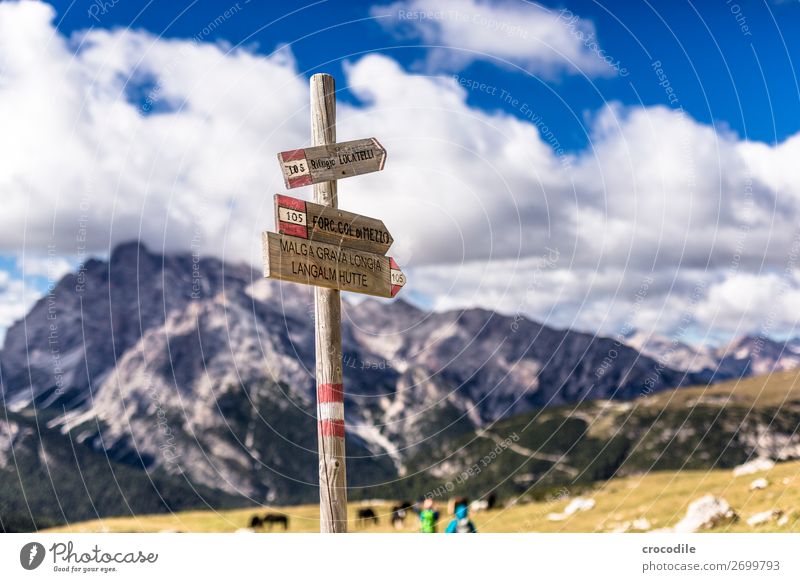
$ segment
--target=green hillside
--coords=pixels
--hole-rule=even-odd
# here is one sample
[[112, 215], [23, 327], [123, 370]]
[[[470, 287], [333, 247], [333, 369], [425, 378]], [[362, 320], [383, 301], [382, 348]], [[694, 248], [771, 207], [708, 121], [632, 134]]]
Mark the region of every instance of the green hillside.
[[242, 504], [240, 498], [213, 489], [195, 486], [182, 477], [146, 472], [141, 464], [115, 462], [102, 452], [97, 452], [47, 426], [48, 416], [40, 414], [37, 418], [0, 408], [0, 439], [12, 435], [14, 447], [0, 467], [0, 532], [29, 531], [68, 522], [112, 514], [165, 512], [200, 506], [206, 507], [229, 508]]
[[[754, 454], [778, 458], [800, 448], [800, 371], [791, 371], [704, 387], [679, 389], [645, 396], [633, 401], [593, 401], [571, 406], [549, 408], [501, 420], [483, 430], [433, 445], [426, 443], [409, 463], [411, 476], [405, 481], [411, 490], [465, 495], [475, 498], [494, 490], [501, 498], [545, 499], [565, 486], [574, 491], [613, 478], [663, 471], [704, 470], [708, 468], [731, 468], [748, 460]], [[396, 491], [390, 497], [408, 496]], [[458, 478], [471, 470], [467, 479]]]
[[[797, 456], [800, 419], [800, 372], [793, 371], [701, 388], [687, 388], [645, 396], [634, 401], [592, 401], [573, 406], [552, 407], [502, 420], [477, 432], [463, 429], [428, 439], [413, 447], [414, 455], [407, 460], [405, 476], [388, 482], [366, 472], [372, 461], [362, 455], [357, 466], [348, 462], [351, 500], [374, 499], [416, 499], [427, 494], [441, 503], [460, 493], [476, 500], [492, 492], [504, 503], [517, 499], [521, 507], [501, 511], [496, 525], [484, 515], [485, 529], [516, 529], [538, 511], [547, 512], [566, 491], [572, 497], [600, 490], [597, 511], [575, 517], [575, 526], [583, 530], [606, 527], [609, 522], [630, 519], [630, 513], [651, 502], [636, 493], [636, 483], [647, 483], [648, 496], [660, 491], [653, 510], [653, 523], [668, 523], [670, 517], [657, 509], [662, 499], [671, 512], [691, 501], [691, 492], [725, 492], [726, 483], [742, 485], [731, 478], [731, 469], [757, 454], [774, 458]], [[110, 462], [102, 452], [94, 452], [31, 418], [8, 412], [8, 419], [31, 434], [39, 433], [43, 447], [15, 446], [16, 456], [0, 468], [0, 517], [6, 530], [30, 530], [106, 516], [164, 513], [162, 518], [146, 517], [149, 529], [185, 529], [170, 512], [210, 508], [219, 510], [253, 504], [236, 497], [197, 487], [177, 477], [147, 473], [139, 466]], [[206, 525], [190, 525], [187, 529], [234, 530], [254, 511], [246, 508], [238, 513], [178, 513]], [[621, 517], [597, 519], [603, 512], [600, 502], [608, 492], [630, 488], [623, 501], [609, 503], [631, 508]], [[293, 528], [315, 531], [315, 506], [294, 506]], [[780, 480], [765, 492], [754, 494], [754, 502], [778, 493], [790, 503], [784, 510], [795, 509], [795, 495]], [[541, 518], [532, 522], [542, 530], [574, 527], [568, 523], [551, 523]], [[775, 471], [789, 471], [796, 466], [790, 461]], [[270, 448], [268, 435], [260, 435], [264, 447]], [[121, 521], [128, 529], [137, 521]], [[780, 479], [793, 478], [793, 474], [781, 474]], [[49, 473], [41, 461], [47, 457]], [[310, 453], [306, 463], [315, 461]]]

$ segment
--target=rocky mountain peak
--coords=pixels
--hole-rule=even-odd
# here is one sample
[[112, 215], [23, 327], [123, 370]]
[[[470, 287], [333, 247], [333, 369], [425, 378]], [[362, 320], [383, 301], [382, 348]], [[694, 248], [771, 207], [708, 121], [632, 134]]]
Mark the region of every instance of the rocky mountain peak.
[[[312, 293], [308, 287], [265, 280], [254, 268], [190, 254], [159, 254], [134, 241], [115, 247], [107, 261], [89, 261], [79, 273], [66, 275], [20, 322], [10, 328], [0, 357], [3, 390], [8, 407], [21, 414], [44, 415], [50, 428], [118, 461], [188, 478], [198, 484], [236, 494], [288, 499], [296, 482], [313, 484], [317, 476], [312, 458], [316, 444], [314, 398], [314, 326]], [[436, 313], [424, 311], [403, 300], [370, 300], [345, 304], [343, 321], [344, 375], [350, 451], [361, 474], [388, 478], [402, 473], [408, 452], [449, 434], [467, 431], [510, 415], [552, 405], [595, 399], [632, 399], [645, 393], [697, 382], [693, 372], [661, 363], [612, 339], [548, 327], [521, 317], [509, 317], [481, 308]]]

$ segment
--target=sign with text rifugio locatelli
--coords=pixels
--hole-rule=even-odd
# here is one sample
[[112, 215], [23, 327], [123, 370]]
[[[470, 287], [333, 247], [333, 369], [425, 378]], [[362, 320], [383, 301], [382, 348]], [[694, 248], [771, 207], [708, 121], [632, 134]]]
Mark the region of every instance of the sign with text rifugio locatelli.
[[283, 174], [286, 187], [291, 188], [350, 177], [382, 170], [386, 159], [386, 151], [374, 137], [352, 141], [287, 151], [278, 154], [278, 158]]

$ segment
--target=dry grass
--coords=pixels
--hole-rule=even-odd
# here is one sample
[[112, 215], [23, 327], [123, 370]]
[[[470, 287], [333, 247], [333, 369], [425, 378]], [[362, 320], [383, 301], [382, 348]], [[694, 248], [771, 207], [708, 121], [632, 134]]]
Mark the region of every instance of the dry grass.
[[[562, 511], [570, 500], [565, 498], [522, 505], [475, 514], [473, 518], [480, 532], [605, 532], [613, 530], [625, 522], [645, 517], [655, 529], [674, 525], [684, 514], [689, 503], [707, 493], [723, 496], [741, 516], [737, 523], [713, 531], [750, 532], [800, 532], [800, 461], [780, 463], [771, 471], [734, 478], [731, 470], [661, 472], [612, 480], [584, 494], [597, 502], [593, 509], [575, 514], [564, 521], [555, 522], [547, 519], [549, 513]], [[254, 508], [220, 512], [210, 511], [195, 511], [172, 514], [111, 518], [76, 524], [48, 531], [83, 532], [155, 532], [162, 531], [207, 532], [232, 532], [247, 526], [251, 516], [269, 511], [281, 511], [290, 517], [290, 532], [318, 532], [318, 508], [315, 504], [274, 509]], [[403, 530], [392, 529], [389, 523], [389, 503], [372, 503], [381, 522], [376, 526], [363, 527], [351, 522], [350, 532], [412, 532], [417, 530], [416, 517], [410, 515]], [[779, 527], [775, 522], [754, 528], [746, 525], [746, 519], [755, 513], [773, 509], [783, 510], [789, 517], [788, 523]], [[766, 477], [770, 483], [768, 489], [751, 492], [748, 485], [757, 477]], [[358, 506], [351, 504], [350, 513], [354, 516]]]
[[638, 402], [649, 406], [662, 407], [666, 405], [673, 406], [685, 406], [708, 401], [719, 404], [726, 402], [732, 404], [759, 407], [779, 407], [793, 401], [800, 401], [800, 370], [791, 370], [705, 386], [671, 390], [655, 394]]

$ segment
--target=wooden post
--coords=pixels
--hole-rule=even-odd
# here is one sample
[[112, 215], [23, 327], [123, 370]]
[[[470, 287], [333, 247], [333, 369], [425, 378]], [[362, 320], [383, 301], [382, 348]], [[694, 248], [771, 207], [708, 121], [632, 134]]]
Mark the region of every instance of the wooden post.
[[[320, 532], [325, 533], [343, 533], [347, 531], [347, 501], [345, 459], [345, 434], [342, 373], [341, 308], [340, 291], [315, 286], [316, 360], [317, 403], [320, 491]], [[335, 120], [335, 82], [332, 76], [325, 74], [315, 74], [310, 80], [312, 147], [336, 143]], [[338, 208], [337, 181], [314, 183], [314, 199], [317, 204]]]

